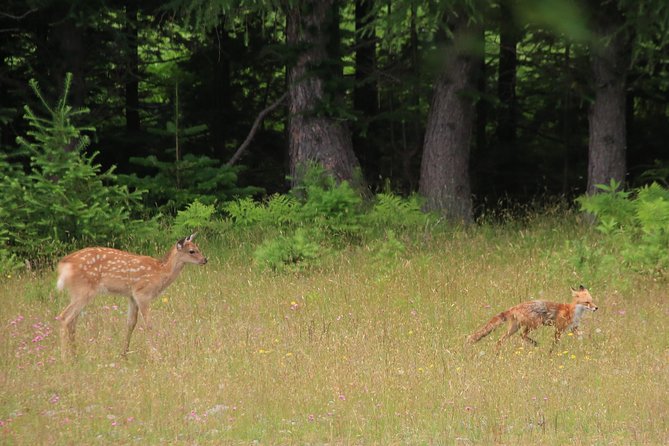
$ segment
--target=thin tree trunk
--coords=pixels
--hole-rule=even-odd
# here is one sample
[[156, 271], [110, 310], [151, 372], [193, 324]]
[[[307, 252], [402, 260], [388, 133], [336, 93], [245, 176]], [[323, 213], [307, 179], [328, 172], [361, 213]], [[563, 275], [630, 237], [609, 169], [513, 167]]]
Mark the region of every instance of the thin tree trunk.
[[474, 120], [474, 105], [470, 94], [475, 88], [476, 73], [480, 65], [479, 56], [475, 56], [463, 48], [461, 43], [482, 38], [473, 25], [467, 23], [467, 17], [461, 16], [451, 23], [453, 39], [447, 47], [444, 69], [436, 82], [427, 122], [421, 169], [420, 192], [426, 199], [426, 209], [439, 212], [448, 219], [467, 223], [472, 221], [473, 217], [471, 190], [469, 172], [470, 147]]
[[60, 58], [56, 64], [56, 76], [61, 89], [67, 72], [71, 72], [73, 75], [70, 97], [70, 103], [76, 107], [82, 107], [85, 102], [87, 88], [86, 90], [85, 68], [86, 54], [84, 44], [84, 29], [77, 25], [73, 18], [67, 17], [53, 27], [53, 33], [57, 42]]
[[624, 184], [627, 166], [626, 161], [626, 79], [629, 61], [629, 52], [630, 42], [627, 33], [622, 30], [622, 18], [618, 11], [610, 10], [616, 6], [611, 6], [605, 11], [598, 10], [596, 28], [599, 39], [591, 47], [591, 64], [595, 96], [589, 114], [588, 180], [587, 194], [597, 193], [597, 184], [607, 184], [612, 180]]
[[356, 42], [355, 59], [355, 86], [353, 92], [353, 100], [354, 108], [359, 115], [360, 131], [353, 134], [353, 141], [355, 152], [364, 168], [368, 178], [377, 178], [381, 167], [380, 153], [378, 145], [373, 143], [373, 119], [378, 113], [378, 92], [376, 80], [374, 76], [376, 68], [376, 37], [372, 25], [374, 18], [371, 14], [374, 6], [373, 0], [355, 0], [355, 9]]
[[[513, 151], [516, 137], [516, 126], [517, 112], [516, 89], [517, 49], [520, 34], [513, 20], [510, 7], [511, 0], [503, 0], [500, 4], [501, 23], [500, 28], [499, 62], [498, 81], [498, 97], [500, 104], [497, 127], [497, 134], [499, 142], [503, 145], [507, 152]], [[505, 153], [505, 157], [509, 154]]]
[[125, 94], [125, 107], [126, 129], [127, 133], [139, 133], [141, 125], [139, 111], [139, 77], [138, 73], [139, 69], [138, 46], [138, 9], [137, 0], [126, 0], [126, 30], [127, 42]]
[[293, 4], [287, 11], [287, 42], [300, 51], [293, 66], [289, 67], [288, 76], [290, 106], [289, 131], [289, 161], [292, 186], [298, 185], [307, 167], [313, 163], [320, 164], [339, 181], [347, 180], [361, 186], [358, 173], [359, 163], [353, 151], [350, 133], [342, 122], [326, 115], [319, 107], [324, 101], [326, 93], [326, 80], [320, 70], [329, 62], [327, 48], [331, 47], [330, 36], [327, 31], [338, 10], [335, 0], [302, 0]]

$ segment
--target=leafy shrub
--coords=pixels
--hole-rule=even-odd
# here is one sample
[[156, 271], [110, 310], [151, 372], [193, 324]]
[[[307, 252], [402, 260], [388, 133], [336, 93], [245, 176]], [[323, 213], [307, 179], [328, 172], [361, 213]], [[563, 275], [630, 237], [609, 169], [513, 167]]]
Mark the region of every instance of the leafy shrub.
[[316, 242], [311, 241], [306, 231], [298, 228], [292, 236], [280, 236], [271, 240], [267, 240], [260, 245], [253, 254], [254, 259], [261, 268], [277, 271], [298, 271], [314, 265], [324, 252]]
[[323, 231], [325, 236], [359, 236], [362, 230], [361, 219], [361, 209], [362, 199], [359, 194], [345, 181], [338, 183], [329, 175], [322, 184], [315, 183], [303, 185], [303, 190], [305, 194], [304, 202], [298, 212], [298, 219], [309, 226], [313, 225]]
[[595, 186], [603, 192], [591, 195], [584, 195], [576, 199], [582, 210], [593, 214], [598, 220], [598, 229], [605, 234], [627, 227], [634, 226], [634, 221], [635, 205], [631, 198], [631, 192], [622, 190], [619, 183], [612, 179], [609, 185], [597, 185]]
[[656, 183], [630, 191], [620, 191], [618, 183], [612, 181], [610, 185], [600, 187], [603, 192], [595, 195], [578, 197], [578, 202], [583, 210], [591, 213], [597, 217], [597, 229], [604, 234], [630, 267], [640, 272], [665, 273], [669, 267], [669, 206], [669, 191]]
[[[142, 192], [130, 192], [126, 186], [119, 185], [113, 169], [102, 171], [100, 165], [94, 162], [96, 152], [90, 155], [84, 152], [90, 141], [83, 131], [94, 131], [89, 127], [76, 127], [72, 120], [87, 113], [86, 109], [75, 110], [66, 103], [72, 76], [67, 75], [63, 95], [54, 106], [50, 106], [43, 98], [36, 82], [32, 80], [31, 85], [46, 111], [46, 117], [40, 116], [25, 106], [25, 116], [30, 128], [26, 136], [17, 138], [19, 148], [12, 151], [12, 155], [0, 163], [0, 210], [4, 214], [0, 220], [0, 234], [5, 234], [3, 245], [18, 257], [32, 259], [49, 258], [79, 244], [107, 242], [127, 232], [132, 224], [131, 213], [139, 204]], [[27, 172], [22, 168], [23, 160], [27, 160]]]
[[[310, 263], [318, 257], [318, 251], [346, 242], [361, 243], [370, 236], [383, 236], [383, 242], [372, 244], [376, 256], [393, 260], [404, 250], [404, 246], [396, 236], [396, 231], [404, 231], [423, 227], [436, 220], [433, 216], [422, 212], [420, 199], [416, 196], [404, 198], [390, 194], [378, 194], [372, 207], [364, 203], [359, 193], [345, 181], [339, 183], [321, 167], [313, 166], [303, 177], [302, 182], [287, 195], [274, 195], [261, 203], [247, 197], [227, 203], [222, 207], [234, 226], [245, 228], [261, 228], [264, 236], [269, 237], [256, 252], [257, 264], [277, 270], [286, 269], [285, 265]], [[276, 237], [275, 233], [265, 230], [271, 228], [281, 231], [283, 235]]]

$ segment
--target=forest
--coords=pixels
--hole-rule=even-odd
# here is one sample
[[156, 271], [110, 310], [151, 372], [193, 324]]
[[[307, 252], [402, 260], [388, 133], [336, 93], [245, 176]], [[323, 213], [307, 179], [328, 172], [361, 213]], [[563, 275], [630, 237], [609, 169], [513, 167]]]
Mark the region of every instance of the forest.
[[98, 153], [96, 160], [105, 170], [113, 165], [129, 187], [149, 188], [148, 203], [162, 205], [175, 198], [156, 190], [190, 189], [223, 201], [247, 195], [260, 196], [289, 190], [299, 179], [301, 166], [315, 161], [339, 178], [355, 182], [367, 192], [421, 193], [429, 210], [437, 210], [450, 218], [467, 221], [502, 202], [525, 202], [555, 196], [573, 198], [613, 179], [630, 187], [665, 178], [669, 86], [666, 1], [475, 0], [422, 2], [381, 0], [335, 1], [284, 1], [180, 0], [168, 1], [6, 1], [0, 11], [0, 144], [12, 161], [25, 163], [15, 141], [30, 129], [23, 107], [41, 108], [29, 81], [35, 79], [47, 101], [55, 102], [62, 94], [67, 72], [72, 74], [68, 105], [89, 111], [72, 119], [72, 125], [85, 127], [92, 141], [85, 150]]

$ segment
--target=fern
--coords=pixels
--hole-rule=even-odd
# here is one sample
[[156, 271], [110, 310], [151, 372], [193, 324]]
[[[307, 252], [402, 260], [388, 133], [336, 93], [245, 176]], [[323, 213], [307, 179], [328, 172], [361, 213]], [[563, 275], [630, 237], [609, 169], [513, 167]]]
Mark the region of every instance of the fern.
[[603, 192], [590, 196], [584, 196], [577, 199], [582, 209], [597, 217], [597, 229], [604, 234], [629, 267], [641, 272], [652, 273], [665, 273], [669, 267], [669, 209], [669, 191], [656, 183], [630, 191], [619, 190], [619, 185], [613, 181], [608, 185], [599, 187]]
[[377, 195], [375, 205], [366, 217], [367, 221], [372, 225], [384, 230], [389, 228], [400, 229], [407, 229], [425, 225], [432, 219], [431, 215], [422, 212], [420, 199], [417, 195], [406, 199], [396, 195], [383, 193]]
[[214, 205], [201, 204], [198, 200], [196, 200], [188, 205], [187, 209], [179, 211], [178, 212], [174, 222], [175, 235], [180, 236], [186, 235], [196, 231], [205, 231], [212, 228], [212, 217], [215, 211]]

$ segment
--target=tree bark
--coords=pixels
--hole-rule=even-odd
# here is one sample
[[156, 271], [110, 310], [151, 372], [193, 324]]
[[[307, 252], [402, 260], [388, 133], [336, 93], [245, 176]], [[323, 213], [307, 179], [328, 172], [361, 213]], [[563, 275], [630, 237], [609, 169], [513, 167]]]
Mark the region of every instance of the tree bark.
[[598, 39], [591, 45], [591, 65], [594, 87], [594, 101], [590, 107], [589, 117], [588, 175], [587, 194], [597, 193], [596, 185], [609, 183], [612, 179], [623, 184], [626, 176], [626, 137], [626, 80], [629, 62], [630, 38], [623, 29], [623, 19], [619, 11], [614, 10], [615, 5], [611, 5], [603, 11], [598, 8], [595, 18], [595, 28]]
[[[347, 180], [356, 186], [362, 187], [358, 161], [353, 152], [351, 136], [343, 122], [325, 114], [323, 105], [326, 99], [327, 87], [324, 67], [332, 63], [328, 56], [327, 48], [332, 48], [331, 35], [328, 31], [332, 22], [338, 13], [335, 0], [303, 0], [292, 3], [287, 12], [287, 42], [297, 50], [296, 60], [288, 70], [288, 85], [290, 102], [289, 111], [289, 161], [292, 186], [298, 185], [307, 167], [313, 163], [320, 164], [339, 181]], [[342, 73], [335, 73], [337, 77]]]
[[435, 85], [426, 127], [424, 147], [421, 167], [420, 192], [426, 199], [426, 210], [437, 211], [450, 220], [468, 223], [472, 221], [473, 215], [469, 168], [470, 149], [474, 119], [474, 106], [471, 93], [475, 90], [476, 73], [480, 65], [480, 60], [466, 43], [481, 38], [475, 26], [467, 23], [467, 17], [461, 16], [450, 23], [453, 38], [446, 47], [444, 68]]

